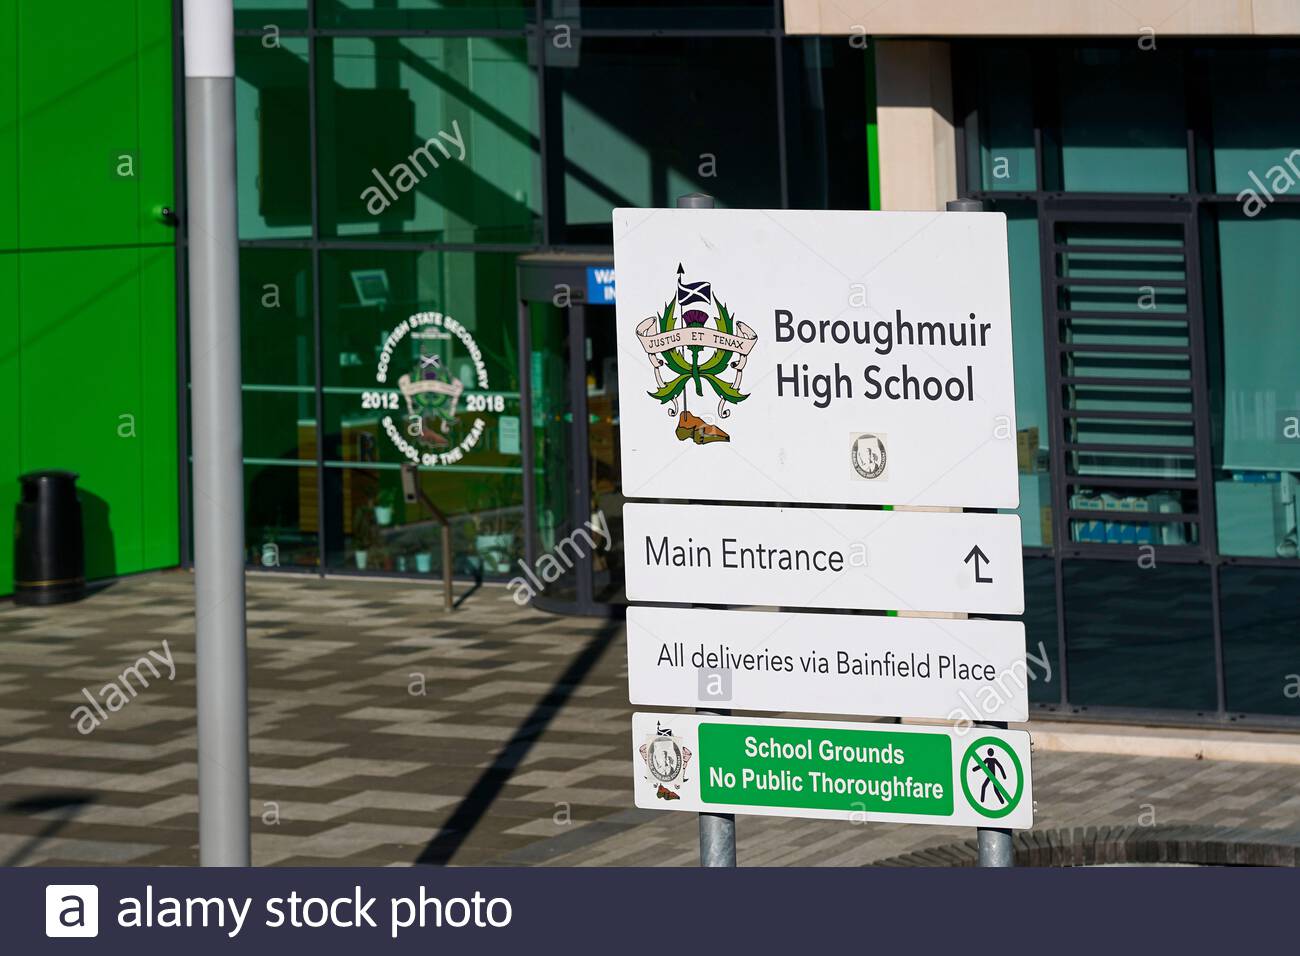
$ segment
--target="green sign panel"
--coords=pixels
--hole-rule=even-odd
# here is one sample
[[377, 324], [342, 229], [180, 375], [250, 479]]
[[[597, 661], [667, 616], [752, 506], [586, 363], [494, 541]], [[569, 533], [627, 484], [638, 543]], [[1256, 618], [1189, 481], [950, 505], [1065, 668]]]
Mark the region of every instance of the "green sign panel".
[[701, 777], [701, 799], [710, 803], [729, 803], [765, 806], [951, 815], [953, 803], [951, 784], [952, 746], [947, 735], [828, 729], [815, 734], [806, 728], [707, 723], [699, 725], [700, 766], [707, 767], [707, 777]]
[[1032, 826], [1028, 735], [1023, 732], [815, 721], [747, 719], [677, 714], [638, 714], [634, 716], [634, 765], [637, 806], [659, 809], [717, 811], [862, 820], [881, 820], [964, 825], [989, 825], [1022, 828]]

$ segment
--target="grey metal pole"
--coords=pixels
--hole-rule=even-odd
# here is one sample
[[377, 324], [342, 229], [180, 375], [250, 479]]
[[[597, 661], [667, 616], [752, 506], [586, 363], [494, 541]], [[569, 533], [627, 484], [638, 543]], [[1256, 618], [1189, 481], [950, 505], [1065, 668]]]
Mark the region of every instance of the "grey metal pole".
[[[979, 827], [977, 831], [978, 867], [1010, 868], [1015, 866], [1012, 836], [1012, 830], [1005, 828]], [[979, 727], [1005, 730], [1008, 725], [1004, 722], [977, 722], [975, 726]]]
[[248, 740], [244, 570], [244, 523], [236, 182], [232, 0], [185, 0], [183, 8], [186, 116], [193, 494], [200, 864], [204, 866], [246, 866], [250, 864]]
[[715, 208], [716, 203], [714, 197], [701, 193], [691, 193], [678, 197], [676, 204], [678, 208]]
[[[986, 827], [978, 827], [977, 831], [978, 863], [979, 867], [1001, 867], [1008, 868], [1014, 866], [1014, 855], [1012, 847], [1012, 833], [1010, 829]], [[974, 199], [957, 199], [946, 202], [946, 212], [981, 212], [985, 209], [983, 201]], [[1005, 722], [981, 722], [975, 726], [1005, 730], [1007, 726]]]
[[[700, 866], [708, 868], [717, 867], [737, 867], [737, 859], [734, 814], [712, 813], [698, 813], [700, 845]], [[710, 711], [700, 710], [701, 714], [723, 713]]]
[[443, 570], [443, 581], [444, 609], [447, 613], [454, 609], [453, 592], [452, 565], [453, 559], [449, 525], [445, 523], [441, 525], [441, 551]]
[[[712, 813], [699, 813], [700, 866], [705, 867], [735, 867], [737, 862], [734, 814]], [[679, 197], [676, 204], [680, 208], [704, 209], [716, 207], [714, 197], [700, 193], [693, 193]], [[697, 713], [711, 715], [727, 715], [730, 711], [697, 709]]]
[[401, 475], [405, 504], [419, 504], [427, 508], [440, 527], [443, 593], [444, 610], [448, 612], [453, 610], [452, 552], [449, 522], [445, 514], [424, 490], [419, 478], [419, 465], [408, 462], [401, 465]]

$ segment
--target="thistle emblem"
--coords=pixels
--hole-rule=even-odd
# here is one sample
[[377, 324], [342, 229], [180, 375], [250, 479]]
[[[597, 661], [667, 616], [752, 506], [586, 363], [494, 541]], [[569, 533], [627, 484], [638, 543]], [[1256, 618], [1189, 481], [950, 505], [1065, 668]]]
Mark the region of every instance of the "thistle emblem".
[[[714, 295], [711, 281], [686, 281], [684, 266], [678, 263], [676, 295], [667, 301], [661, 313], [642, 320], [635, 331], [650, 361], [658, 387], [647, 394], [667, 406], [668, 414], [677, 417], [675, 434], [679, 441], [692, 440], [697, 444], [731, 441], [728, 433], [686, 407], [690, 393], [702, 399], [701, 410], [716, 396], [716, 418], [730, 419], [733, 407], [749, 397], [741, 391], [741, 380], [748, 357], [757, 342], [757, 334], [747, 324], [737, 321], [723, 302]], [[705, 385], [712, 391], [706, 396]]]

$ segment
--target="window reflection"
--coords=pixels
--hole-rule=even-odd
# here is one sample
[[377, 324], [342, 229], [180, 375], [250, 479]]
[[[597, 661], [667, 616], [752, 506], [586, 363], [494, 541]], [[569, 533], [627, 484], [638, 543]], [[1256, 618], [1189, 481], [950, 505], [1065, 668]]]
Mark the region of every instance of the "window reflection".
[[720, 206], [770, 208], [781, 204], [776, 116], [773, 43], [767, 38], [663, 38], [655, 40], [585, 37], [573, 61], [556, 65], [561, 51], [548, 50], [548, 94], [558, 97], [563, 154], [565, 240], [606, 244], [612, 241], [610, 214], [615, 206], [671, 206], [679, 195], [697, 191], [713, 194]]
[[1219, 550], [1225, 554], [1285, 558], [1297, 558], [1297, 495], [1300, 488], [1300, 384], [1296, 364], [1300, 351], [1300, 327], [1295, 320], [1295, 303], [1300, 297], [1300, 276], [1293, 267], [1293, 252], [1300, 240], [1300, 213], [1275, 210], [1253, 220], [1234, 212], [1222, 214], [1218, 226], [1222, 320], [1216, 337], [1221, 349], [1222, 376], [1221, 441], [1215, 490], [1218, 509]]
[[338, 38], [320, 41], [321, 74], [318, 108], [322, 236], [396, 238], [444, 242], [535, 242], [539, 237], [540, 194], [535, 77], [524, 39], [471, 37], [385, 38]]

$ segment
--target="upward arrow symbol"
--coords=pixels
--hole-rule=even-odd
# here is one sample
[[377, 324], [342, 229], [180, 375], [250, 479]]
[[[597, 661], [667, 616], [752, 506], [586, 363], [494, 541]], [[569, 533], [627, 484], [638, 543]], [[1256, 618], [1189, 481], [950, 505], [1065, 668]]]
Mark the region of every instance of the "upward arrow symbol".
[[980, 562], [983, 561], [989, 564], [989, 558], [976, 543], [965, 557], [963, 563], [969, 563], [974, 560], [975, 583], [993, 583], [992, 577], [981, 577], [980, 572]]

